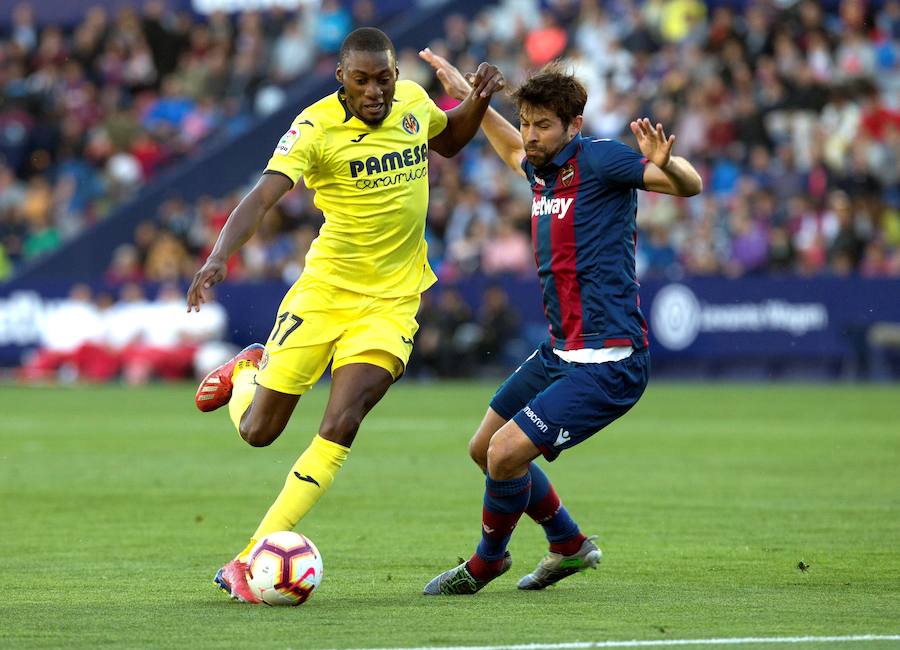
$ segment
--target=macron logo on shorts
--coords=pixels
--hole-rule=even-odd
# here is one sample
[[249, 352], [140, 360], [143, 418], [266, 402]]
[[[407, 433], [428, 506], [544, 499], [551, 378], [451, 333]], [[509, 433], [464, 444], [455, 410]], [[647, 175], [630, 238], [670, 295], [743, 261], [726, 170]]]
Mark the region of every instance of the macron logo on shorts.
[[527, 406], [525, 406], [523, 410], [525, 414], [542, 432], [546, 433], [549, 428], [538, 415]]
[[560, 431], [554, 444], [555, 447], [559, 446], [566, 443], [570, 440], [570, 432], [560, 427]]

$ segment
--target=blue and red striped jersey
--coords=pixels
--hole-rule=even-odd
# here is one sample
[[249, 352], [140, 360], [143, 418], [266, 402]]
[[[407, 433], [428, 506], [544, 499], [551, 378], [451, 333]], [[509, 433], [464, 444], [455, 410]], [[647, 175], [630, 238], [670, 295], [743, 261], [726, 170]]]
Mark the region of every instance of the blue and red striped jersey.
[[535, 257], [552, 346], [565, 350], [632, 345], [636, 350], [647, 346], [647, 326], [640, 309], [639, 288], [635, 268], [637, 189], [644, 189], [643, 177], [646, 161], [639, 152], [618, 141], [585, 137], [578, 135], [544, 167], [537, 169], [526, 159], [521, 163], [533, 190], [532, 215], [532, 235]]

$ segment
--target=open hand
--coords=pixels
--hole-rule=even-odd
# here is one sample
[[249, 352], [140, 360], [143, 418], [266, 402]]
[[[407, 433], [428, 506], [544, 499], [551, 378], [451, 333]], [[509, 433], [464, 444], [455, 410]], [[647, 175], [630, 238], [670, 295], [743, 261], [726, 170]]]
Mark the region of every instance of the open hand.
[[204, 291], [224, 280], [227, 274], [227, 268], [225, 263], [213, 258], [209, 258], [203, 266], [194, 276], [191, 284], [187, 293], [187, 311], [190, 312], [193, 310], [199, 312], [201, 304], [206, 303], [206, 297]]
[[444, 88], [445, 92], [450, 96], [462, 102], [468, 95], [472, 89], [469, 83], [459, 70], [443, 57], [432, 52], [429, 47], [419, 52], [419, 56], [433, 67], [439, 80]]
[[467, 79], [473, 87], [473, 96], [477, 98], [487, 98], [497, 91], [505, 88], [505, 80], [501, 72], [495, 65], [483, 62], [479, 65], [474, 75], [467, 75]]
[[474, 73], [469, 73], [465, 76], [454, 66], [443, 57], [434, 53], [428, 47], [419, 52], [419, 56], [435, 69], [437, 78], [441, 83], [446, 93], [457, 100], [462, 101], [471, 94], [475, 97], [486, 98], [505, 87], [505, 80], [499, 69], [494, 65], [482, 62]]
[[647, 159], [661, 169], [666, 167], [670, 159], [675, 140], [674, 134], [667, 137], [661, 124], [657, 123], [654, 129], [649, 119], [643, 118], [631, 122], [630, 127], [637, 140], [640, 150]]

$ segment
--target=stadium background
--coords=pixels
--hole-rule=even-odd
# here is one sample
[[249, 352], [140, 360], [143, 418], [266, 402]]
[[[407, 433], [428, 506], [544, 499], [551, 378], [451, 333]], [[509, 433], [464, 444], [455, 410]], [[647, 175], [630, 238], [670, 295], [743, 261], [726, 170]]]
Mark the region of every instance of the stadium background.
[[[387, 648], [634, 647], [636, 641], [694, 649], [764, 642], [767, 647], [896, 649], [900, 606], [900, 443], [896, 386], [866, 383], [897, 378], [900, 251], [898, 116], [900, 9], [897, 2], [755, 0], [751, 2], [504, 0], [301, 2], [279, 11], [267, 0], [32, 0], [0, 2], [0, 378], [0, 527], [5, 569], [0, 584], [0, 647]], [[630, 414], [545, 469], [586, 533], [600, 534], [604, 565], [544, 592], [521, 594], [514, 585], [545, 549], [540, 527], [523, 522], [511, 541], [514, 569], [472, 599], [423, 599], [423, 583], [470, 551], [478, 529], [484, 479], [465, 451], [498, 378], [546, 333], [527, 239], [528, 187], [504, 170], [480, 138], [450, 162], [433, 156], [428, 239], [440, 283], [428, 293], [410, 372], [417, 377], [401, 380], [367, 418], [340, 479], [300, 527], [324, 553], [326, 578], [317, 596], [298, 610], [239, 606], [211, 587], [214, 571], [240, 547], [283, 482], [286, 468], [315, 433], [329, 387], [310, 390], [276, 444], [252, 450], [235, 434], [224, 414], [200, 415], [193, 406], [194, 381], [159, 382], [161, 369], [179, 379], [268, 334], [276, 306], [320, 222], [303, 189], [290, 193], [238, 257], [218, 295], [220, 308], [184, 315], [184, 288], [240, 194], [253, 182], [298, 108], [333, 89], [334, 52], [343, 34], [357, 24], [381, 25], [399, 46], [401, 74], [419, 80], [442, 105], [450, 105], [414, 53], [426, 44], [468, 69], [484, 58], [498, 64], [513, 83], [544, 60], [563, 55], [591, 86], [587, 133], [617, 137], [630, 117], [644, 114], [663, 121], [704, 176], [706, 192], [686, 201], [642, 194], [639, 216], [642, 299], [653, 337], [654, 382]], [[210, 14], [200, 10], [255, 5], [260, 11]]]
[[[334, 54], [343, 36], [356, 25], [378, 24], [397, 42], [401, 75], [425, 85], [442, 107], [452, 105], [415, 52], [426, 44], [467, 70], [486, 59], [500, 66], [512, 84], [540, 65], [559, 56], [579, 74], [589, 88], [585, 133], [634, 142], [626, 127], [631, 118], [648, 114], [678, 136], [677, 152], [694, 162], [705, 179], [705, 194], [689, 199], [640, 194], [638, 264], [657, 377], [887, 379], [898, 377], [900, 304], [900, 9], [897, 2], [722, 1], [672, 0], [589, 2], [528, 0], [429, 2], [200, 0], [21, 3], [2, 0], [0, 16], [0, 362], [11, 376], [25, 380], [124, 378], [135, 384], [158, 378], [161, 349], [195, 358], [200, 371], [232, 348], [266, 336], [283, 289], [302, 272], [303, 256], [322, 221], [305, 190], [298, 187], [268, 216], [258, 235], [231, 260], [229, 281], [217, 293], [223, 310], [203, 324], [189, 324], [173, 304], [208, 251], [230, 210], [258, 175], [283, 130], [300, 108], [333, 89]], [[431, 157], [430, 256], [441, 282], [425, 299], [411, 376], [502, 375], [545, 334], [529, 241], [528, 188], [507, 171], [481, 137], [453, 161]], [[494, 106], [514, 118], [504, 96]]]

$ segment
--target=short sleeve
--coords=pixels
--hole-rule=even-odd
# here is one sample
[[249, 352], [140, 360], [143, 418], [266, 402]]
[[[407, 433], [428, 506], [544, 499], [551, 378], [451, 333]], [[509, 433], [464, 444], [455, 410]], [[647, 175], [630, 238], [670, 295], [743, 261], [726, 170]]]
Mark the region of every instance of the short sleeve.
[[602, 139], [590, 140], [589, 151], [589, 161], [595, 172], [605, 181], [612, 185], [641, 189], [645, 189], [644, 178], [644, 173], [647, 161], [641, 153], [618, 141]]
[[427, 101], [427, 108], [429, 112], [429, 120], [428, 137], [429, 139], [439, 134], [446, 128], [448, 121], [446, 113], [437, 106], [433, 100], [429, 97]]
[[430, 139], [441, 133], [446, 128], [448, 121], [446, 113], [438, 107], [428, 94], [426, 90], [417, 83], [411, 80], [399, 80], [397, 87], [397, 94], [403, 97], [410, 107], [414, 106], [417, 114], [422, 117], [418, 107], [423, 106], [427, 114], [428, 125], [427, 136]]
[[278, 172], [290, 178], [294, 184], [313, 166], [318, 159], [324, 133], [324, 129], [317, 118], [302, 113], [296, 117], [290, 128], [280, 139], [266, 167], [267, 172]]

